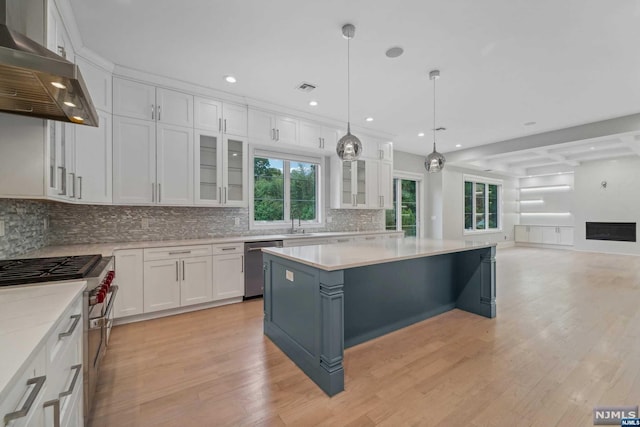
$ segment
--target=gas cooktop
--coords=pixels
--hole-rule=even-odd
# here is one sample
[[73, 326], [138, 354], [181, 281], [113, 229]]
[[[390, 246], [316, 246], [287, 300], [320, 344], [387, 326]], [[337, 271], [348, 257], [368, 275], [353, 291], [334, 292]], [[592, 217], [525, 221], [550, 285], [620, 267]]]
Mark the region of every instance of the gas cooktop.
[[99, 262], [102, 258], [102, 255], [86, 255], [82, 256], [74, 256], [5, 260], [0, 260], [0, 286], [8, 286], [42, 282], [79, 279], [86, 277]]

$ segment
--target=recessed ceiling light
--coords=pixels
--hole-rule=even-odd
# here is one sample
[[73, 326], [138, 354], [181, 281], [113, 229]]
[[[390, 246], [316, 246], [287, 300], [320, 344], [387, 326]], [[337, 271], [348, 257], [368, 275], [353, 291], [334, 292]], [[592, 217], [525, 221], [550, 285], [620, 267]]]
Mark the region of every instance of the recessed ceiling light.
[[396, 58], [402, 55], [404, 51], [401, 47], [396, 46], [388, 49], [385, 53], [385, 55], [389, 58]]
[[50, 82], [52, 83], [50, 84], [59, 89], [66, 89], [66, 86], [64, 84], [57, 82]]
[[368, 122], [372, 122], [374, 120], [373, 117], [367, 117], [364, 119]]
[[68, 101], [65, 101], [64, 104], [70, 107], [75, 107], [77, 106], [73, 103]]
[[538, 122], [533, 121], [529, 121], [529, 122], [524, 123], [524, 126], [532, 126], [536, 124]]
[[314, 107], [318, 105], [318, 102], [314, 100], [313, 100], [309, 102], [309, 105]]
[[455, 147], [457, 148], [459, 148], [463, 145], [459, 144], [456, 144]]
[[237, 80], [234, 76], [230, 75], [226, 75], [228, 76], [225, 76], [225, 81], [229, 83], [236, 83], [237, 81]]
[[595, 150], [595, 147], [590, 147], [590, 150]]
[[418, 137], [424, 137], [425, 133], [424, 135], [424, 132], [420, 132], [419, 134], [418, 132]]

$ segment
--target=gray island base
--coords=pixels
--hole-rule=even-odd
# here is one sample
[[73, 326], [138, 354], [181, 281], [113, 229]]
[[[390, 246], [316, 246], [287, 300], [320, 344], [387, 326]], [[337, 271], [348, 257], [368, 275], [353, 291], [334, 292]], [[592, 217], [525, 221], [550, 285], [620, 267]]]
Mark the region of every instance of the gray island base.
[[264, 333], [328, 395], [332, 396], [344, 390], [344, 374], [343, 361], [344, 349], [456, 308], [490, 318], [496, 316], [495, 293], [495, 244], [408, 238], [385, 241], [264, 249], [265, 286], [264, 291]]

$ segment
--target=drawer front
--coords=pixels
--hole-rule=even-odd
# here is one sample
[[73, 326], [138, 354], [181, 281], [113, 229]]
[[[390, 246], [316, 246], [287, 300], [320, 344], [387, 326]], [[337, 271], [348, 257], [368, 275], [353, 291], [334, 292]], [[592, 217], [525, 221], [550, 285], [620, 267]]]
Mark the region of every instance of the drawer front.
[[162, 260], [191, 257], [211, 255], [212, 253], [211, 245], [195, 245], [191, 246], [180, 246], [144, 249], [144, 261], [149, 261]]
[[28, 407], [28, 401], [31, 400], [31, 404], [27, 413], [23, 416], [16, 415], [6, 426], [38, 425], [37, 419], [41, 419], [43, 413], [42, 404], [47, 388], [48, 378], [44, 378], [46, 370], [46, 350], [43, 346], [38, 352], [32, 362], [20, 373], [16, 382], [9, 388], [8, 392], [0, 402], [0, 421], [2, 421], [4, 427], [4, 419], [7, 415]]
[[240, 253], [244, 253], [244, 244], [239, 244], [236, 243], [232, 244], [228, 244], [212, 245], [212, 251], [214, 255]]
[[47, 366], [56, 366], [61, 364], [60, 360], [67, 351], [73, 344], [77, 345], [78, 340], [81, 340], [83, 327], [82, 310], [82, 294], [74, 302], [69, 309], [65, 311], [49, 336], [47, 340]]
[[306, 246], [309, 245], [319, 245], [331, 243], [331, 239], [327, 238], [310, 238], [308, 239], [291, 239], [283, 241], [283, 246], [286, 247]]

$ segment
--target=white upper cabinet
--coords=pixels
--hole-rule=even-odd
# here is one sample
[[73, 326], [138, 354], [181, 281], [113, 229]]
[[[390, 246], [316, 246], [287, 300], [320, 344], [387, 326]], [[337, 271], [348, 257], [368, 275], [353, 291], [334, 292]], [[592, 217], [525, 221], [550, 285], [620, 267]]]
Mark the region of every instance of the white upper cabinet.
[[76, 127], [75, 146], [76, 177], [77, 183], [77, 201], [87, 203], [112, 203], [112, 115], [101, 110], [97, 110], [99, 121], [99, 127], [81, 126]]
[[302, 147], [312, 149], [318, 149], [330, 152], [334, 151], [338, 138], [338, 130], [334, 128], [325, 126], [317, 123], [305, 121], [299, 121], [299, 133], [298, 144]]
[[83, 77], [88, 88], [91, 99], [96, 109], [111, 113], [112, 109], [112, 78], [111, 73], [95, 65], [91, 62], [79, 56], [76, 56], [76, 62], [79, 66]]
[[157, 132], [156, 159], [157, 163], [156, 183], [157, 187], [157, 203], [165, 205], [186, 205], [193, 204], [193, 129], [162, 124], [158, 125]]
[[247, 135], [248, 111], [247, 106], [228, 103], [223, 103], [223, 109], [222, 130], [224, 134], [242, 137], [246, 137]]
[[215, 132], [222, 132], [222, 102], [204, 98], [195, 97], [194, 101], [195, 117], [194, 128], [197, 129]]
[[154, 122], [132, 118], [115, 116], [113, 122], [113, 202], [121, 204], [146, 204], [155, 203], [157, 194], [156, 183], [156, 127]]
[[392, 192], [393, 180], [393, 168], [392, 163], [378, 160], [367, 160], [366, 178], [367, 192], [367, 203], [369, 208], [374, 209], [378, 209], [382, 208], [389, 209], [393, 208]]
[[140, 83], [123, 79], [113, 78], [113, 114], [142, 120], [155, 121], [155, 103], [156, 99], [155, 95], [155, 87], [150, 85]]
[[299, 121], [294, 118], [278, 115], [268, 112], [256, 109], [249, 109], [249, 120], [248, 127], [250, 141], [257, 143], [275, 143], [293, 145], [297, 144], [299, 139]]
[[194, 123], [193, 116], [193, 96], [180, 92], [162, 88], [156, 88], [156, 119], [159, 123], [187, 127], [192, 127]]
[[368, 208], [369, 192], [371, 189], [367, 185], [367, 180], [371, 177], [371, 172], [367, 172], [368, 168], [372, 166], [366, 160], [346, 161], [342, 161], [337, 156], [333, 156], [331, 166], [331, 208], [338, 209]]

